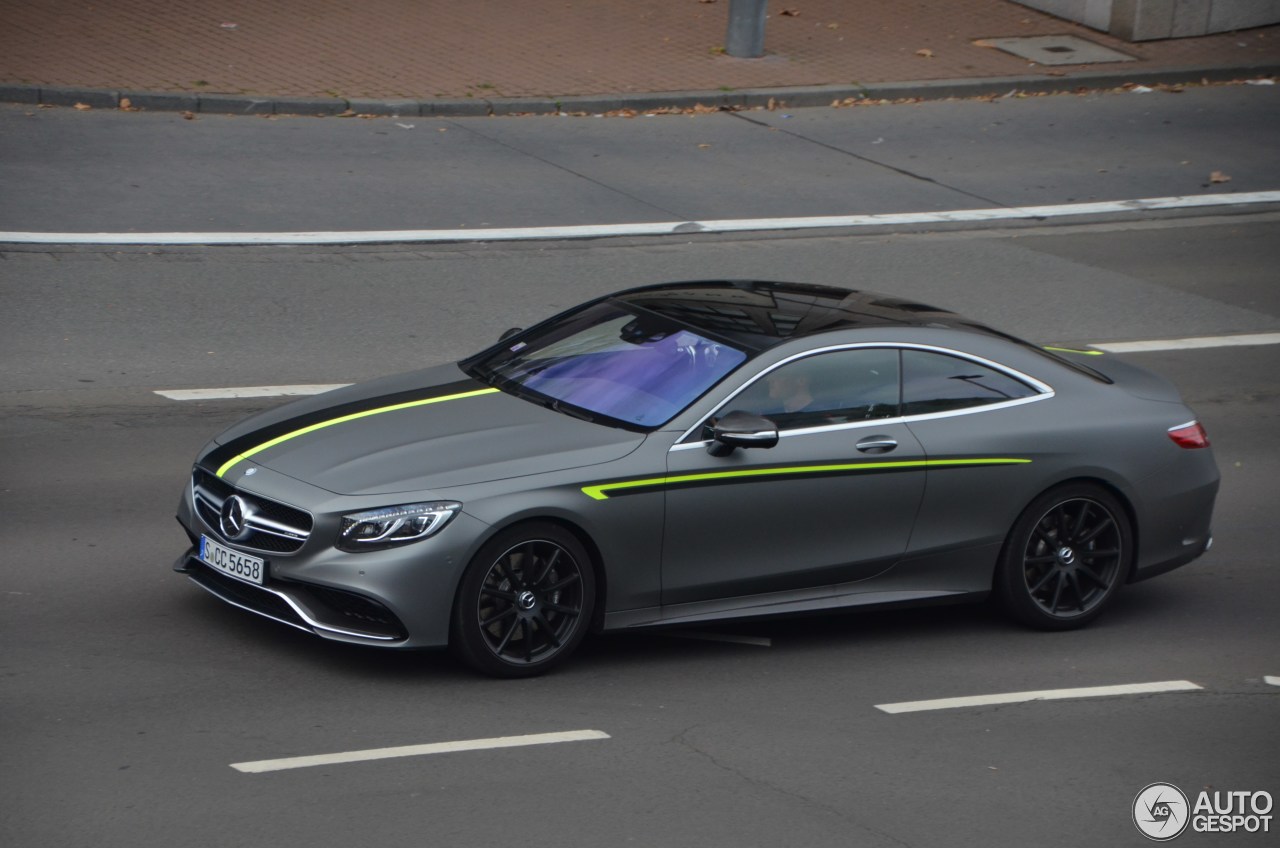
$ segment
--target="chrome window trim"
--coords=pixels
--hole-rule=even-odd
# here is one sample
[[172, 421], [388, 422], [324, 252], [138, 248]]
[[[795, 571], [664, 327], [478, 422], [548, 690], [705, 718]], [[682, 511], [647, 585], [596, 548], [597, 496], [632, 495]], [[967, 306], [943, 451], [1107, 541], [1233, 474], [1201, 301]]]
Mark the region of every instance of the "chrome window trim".
[[957, 357], [993, 369], [1030, 386], [1037, 394], [1029, 397], [941, 412], [877, 419], [779, 431], [779, 439], [795, 436], [907, 423], [961, 416], [1010, 408], [1053, 398], [1057, 394], [1051, 386], [1018, 370], [979, 356], [939, 346], [915, 343], [875, 342], [861, 342], [842, 345], [834, 345], [801, 352], [786, 358], [757, 373], [754, 378], [740, 387], [679, 436], [669, 452], [705, 447], [712, 440], [684, 441], [704, 427], [706, 422], [722, 410], [738, 396], [774, 370], [797, 360], [827, 353], [872, 348], [903, 350], [918, 350]]

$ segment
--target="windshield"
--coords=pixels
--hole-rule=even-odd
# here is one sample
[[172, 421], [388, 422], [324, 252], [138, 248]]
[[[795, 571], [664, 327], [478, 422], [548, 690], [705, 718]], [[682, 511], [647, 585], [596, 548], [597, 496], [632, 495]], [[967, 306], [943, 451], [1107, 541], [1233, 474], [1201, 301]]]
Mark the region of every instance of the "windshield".
[[613, 303], [600, 303], [565, 317], [468, 364], [473, 377], [564, 411], [560, 403], [628, 427], [652, 429], [666, 423], [746, 359], [744, 351], [705, 337], [669, 319], [638, 310], [632, 313]]

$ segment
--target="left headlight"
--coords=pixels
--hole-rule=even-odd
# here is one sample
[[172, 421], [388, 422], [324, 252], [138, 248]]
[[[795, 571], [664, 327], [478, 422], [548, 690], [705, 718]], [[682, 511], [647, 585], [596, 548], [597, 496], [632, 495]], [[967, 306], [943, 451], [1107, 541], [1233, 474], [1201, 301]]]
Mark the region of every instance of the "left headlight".
[[430, 502], [382, 508], [344, 515], [337, 545], [339, 549], [351, 552], [369, 551], [418, 541], [434, 534], [443, 528], [463, 505], [456, 502]]

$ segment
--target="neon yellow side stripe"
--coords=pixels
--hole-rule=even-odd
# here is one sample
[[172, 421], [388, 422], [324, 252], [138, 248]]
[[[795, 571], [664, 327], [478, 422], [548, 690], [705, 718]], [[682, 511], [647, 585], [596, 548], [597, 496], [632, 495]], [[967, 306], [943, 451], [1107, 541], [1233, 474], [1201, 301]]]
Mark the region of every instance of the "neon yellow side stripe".
[[362, 418], [405, 409], [499, 392], [497, 388], [485, 388], [472, 391], [392, 405], [351, 414], [315, 424], [283, 435], [257, 446], [234, 457], [219, 468], [216, 473], [219, 479], [238, 463], [274, 446], [315, 431]]
[[1070, 353], [1092, 356], [1100, 356], [1105, 355], [1105, 351], [1095, 350], [1086, 350], [1047, 346], [1042, 348], [1048, 351]]
[[1029, 464], [1033, 460], [1009, 458], [926, 460], [883, 462], [749, 469], [661, 477], [582, 487], [583, 493], [596, 500], [610, 499], [609, 492], [633, 488], [750, 477], [794, 475], [830, 472], [960, 466]]

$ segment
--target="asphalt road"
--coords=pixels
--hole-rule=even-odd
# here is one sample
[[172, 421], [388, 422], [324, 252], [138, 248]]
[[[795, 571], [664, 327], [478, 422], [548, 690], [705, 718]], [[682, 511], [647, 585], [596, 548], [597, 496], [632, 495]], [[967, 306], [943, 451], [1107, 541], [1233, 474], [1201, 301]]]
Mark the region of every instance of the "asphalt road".
[[[0, 231], [296, 231], [512, 227], [929, 211], [1187, 195], [1209, 191], [1244, 192], [1280, 189], [1280, 88], [1242, 85], [1182, 91], [925, 103], [901, 106], [621, 118], [544, 117], [456, 119], [252, 118], [205, 115], [189, 121], [174, 113], [85, 112], [0, 106]], [[1210, 184], [1215, 171], [1231, 181]]]
[[[876, 289], [953, 307], [1038, 341], [1081, 342], [1280, 332], [1275, 212], [1134, 217], [1070, 225], [838, 235], [350, 249], [6, 249], [0, 255], [0, 696], [0, 841], [12, 846], [405, 845], [866, 845], [1146, 845], [1129, 818], [1134, 795], [1149, 783], [1280, 793], [1280, 669], [1273, 511], [1280, 497], [1280, 454], [1276, 450], [1280, 349], [1275, 345], [1138, 354], [1133, 359], [1174, 379], [1208, 427], [1223, 476], [1212, 552], [1193, 565], [1124, 591], [1109, 614], [1084, 631], [1048, 635], [1021, 630], [982, 606], [881, 612], [593, 639], [561, 674], [508, 683], [476, 678], [441, 654], [389, 654], [327, 643], [222, 605], [168, 569], [186, 542], [171, 516], [195, 450], [223, 425], [277, 400], [170, 402], [154, 389], [344, 382], [443, 361], [473, 350], [501, 332], [594, 294], [641, 282], [709, 276], [766, 276]], [[590, 728], [608, 739], [243, 774], [234, 762]], [[1178, 680], [1203, 687], [1186, 693], [1043, 702], [890, 715], [876, 705], [932, 698]], [[136, 219], [88, 185], [84, 203], [34, 199], [22, 220], [60, 229], [184, 221], [192, 206], [158, 191]], [[1185, 833], [1177, 845], [1269, 845], [1266, 835]], [[1263, 161], [1238, 140], [1204, 139], [1202, 128], [1164, 145], [1238, 145], [1242, 161]], [[1011, 159], [1006, 170], [987, 163], [1011, 192], [1036, 169]], [[293, 229], [300, 221], [283, 213], [239, 221], [245, 226]], [[341, 225], [342, 203], [315, 201], [314, 221]], [[1151, 179], [1142, 194], [1176, 194], [1169, 178]], [[917, 154], [930, 168], [945, 159], [947, 146]], [[1048, 101], [968, 105], [1005, 111]], [[1280, 188], [1271, 170], [1249, 190]], [[831, 121], [825, 111], [774, 120]], [[96, 131], [108, 140], [118, 128], [113, 114]], [[17, 205], [6, 178], [4, 215]], [[212, 218], [230, 201], [214, 191]]]

